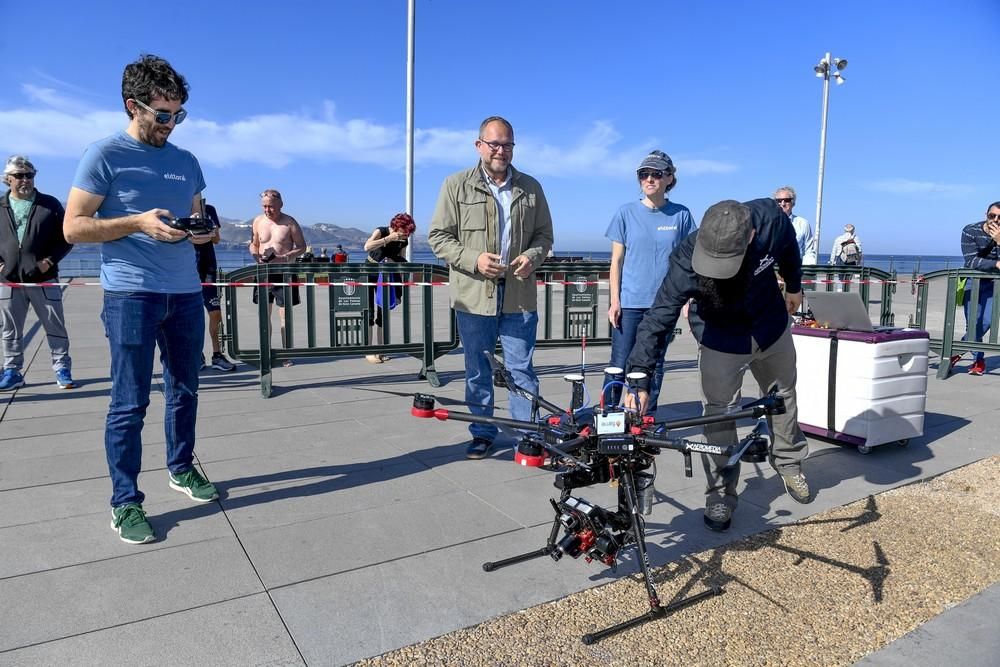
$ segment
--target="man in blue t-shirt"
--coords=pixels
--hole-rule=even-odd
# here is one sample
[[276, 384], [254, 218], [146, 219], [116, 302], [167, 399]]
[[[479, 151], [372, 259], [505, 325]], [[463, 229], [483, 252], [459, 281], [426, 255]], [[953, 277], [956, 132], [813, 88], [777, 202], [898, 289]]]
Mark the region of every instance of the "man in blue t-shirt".
[[[608, 319], [613, 328], [610, 366], [623, 369], [635, 343], [637, 329], [644, 315], [653, 304], [657, 292], [668, 270], [670, 254], [697, 226], [688, 208], [668, 200], [667, 195], [676, 185], [676, 170], [669, 156], [656, 149], [643, 159], [636, 171], [643, 198], [626, 203], [614, 214], [605, 235], [613, 243], [610, 273], [610, 304]], [[655, 412], [663, 376], [663, 358], [656, 363], [649, 410], [651, 414]], [[622, 385], [615, 384], [605, 392], [605, 403], [618, 404]], [[615, 378], [607, 376], [606, 383]]]
[[165, 60], [147, 54], [124, 68], [121, 96], [130, 122], [125, 130], [90, 145], [78, 167], [65, 209], [64, 235], [70, 243], [101, 242], [101, 281], [104, 291], [103, 319], [111, 357], [111, 399], [105, 427], [105, 446], [112, 484], [112, 526], [125, 543], [140, 544], [156, 540], [142, 506], [144, 496], [136, 484], [141, 465], [141, 434], [151, 386], [155, 348], [160, 347], [165, 403], [165, 429], [170, 487], [201, 503], [217, 499], [217, 489], [193, 466], [199, 365], [204, 335], [201, 288], [192, 243], [210, 243], [213, 235], [192, 236], [165, 223], [173, 218], [200, 215], [205, 184], [200, 165], [191, 153], [166, 142], [174, 127], [186, 118], [187, 82]]

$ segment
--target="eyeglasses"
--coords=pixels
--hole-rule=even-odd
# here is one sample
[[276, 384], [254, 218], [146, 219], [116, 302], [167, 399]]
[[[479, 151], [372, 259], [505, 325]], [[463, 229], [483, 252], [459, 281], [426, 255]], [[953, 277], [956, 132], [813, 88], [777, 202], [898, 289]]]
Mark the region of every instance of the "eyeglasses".
[[491, 152], [496, 152], [501, 150], [505, 152], [512, 152], [515, 145], [514, 142], [502, 143], [491, 141], [480, 140], [480, 143], [487, 145], [490, 148]]
[[641, 181], [646, 180], [651, 177], [656, 180], [661, 180], [664, 176], [664, 172], [657, 170], [646, 170], [638, 172], [638, 179]]
[[182, 108], [175, 113], [164, 111], [155, 110], [137, 99], [132, 99], [135, 103], [153, 115], [157, 124], [167, 125], [173, 117], [176, 126], [181, 124], [187, 115], [187, 111]]
[[793, 203], [795, 199], [786, 197], [784, 198], [775, 198], [775, 201], [779, 203]]
[[[1000, 214], [987, 214], [987, 220], [990, 221], [1000, 221]], [[16, 176], [18, 175], [13, 175]]]
[[24, 172], [12, 173], [8, 175], [14, 179], [21, 180], [30, 180], [35, 177], [35, 173]]

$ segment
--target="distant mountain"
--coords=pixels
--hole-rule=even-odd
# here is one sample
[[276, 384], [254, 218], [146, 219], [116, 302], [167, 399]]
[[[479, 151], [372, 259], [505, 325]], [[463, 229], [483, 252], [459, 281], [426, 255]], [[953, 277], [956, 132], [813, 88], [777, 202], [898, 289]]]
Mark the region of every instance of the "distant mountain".
[[[328, 248], [330, 253], [338, 245], [342, 245], [346, 251], [362, 251], [364, 243], [371, 236], [371, 231], [366, 232], [355, 228], [343, 227], [330, 223], [318, 223], [313, 225], [303, 225], [303, 232], [307, 245], [312, 246], [314, 252], [319, 253], [323, 247]], [[239, 220], [220, 218], [222, 243], [228, 245], [246, 246], [251, 238], [251, 228], [252, 220]], [[425, 237], [415, 236], [412, 241], [414, 250], [425, 251], [430, 249]]]

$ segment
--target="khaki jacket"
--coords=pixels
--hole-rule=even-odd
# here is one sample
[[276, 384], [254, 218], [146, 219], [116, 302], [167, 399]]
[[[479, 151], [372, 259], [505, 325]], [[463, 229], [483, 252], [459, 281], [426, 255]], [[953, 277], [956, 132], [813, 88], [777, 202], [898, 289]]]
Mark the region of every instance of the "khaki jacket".
[[[497, 315], [497, 285], [495, 280], [479, 274], [476, 269], [477, 259], [482, 252], [500, 253], [500, 245], [497, 203], [484, 179], [482, 168], [478, 163], [474, 168], [448, 176], [442, 186], [428, 234], [428, 241], [435, 255], [449, 265], [452, 307], [459, 311], [480, 315]], [[550, 211], [540, 184], [533, 178], [512, 168], [511, 241], [509, 260], [523, 254], [532, 261], [532, 274], [527, 278], [516, 278], [511, 268], [505, 274], [504, 313], [531, 312], [537, 310], [537, 295], [534, 271], [544, 260], [553, 244], [553, 231]]]

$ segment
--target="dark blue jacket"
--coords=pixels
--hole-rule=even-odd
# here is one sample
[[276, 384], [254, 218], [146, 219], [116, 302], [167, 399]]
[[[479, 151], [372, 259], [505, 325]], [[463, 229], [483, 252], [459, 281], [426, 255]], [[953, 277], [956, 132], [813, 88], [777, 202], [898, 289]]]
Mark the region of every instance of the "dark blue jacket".
[[[751, 211], [751, 219], [756, 233], [747, 251], [754, 272], [743, 304], [734, 310], [723, 313], [707, 311], [698, 312], [697, 304], [692, 304], [689, 316], [692, 332], [701, 344], [716, 351], [735, 354], [751, 354], [753, 338], [763, 350], [769, 348], [784, 332], [788, 325], [788, 316], [784, 299], [775, 274], [776, 263], [789, 293], [801, 292], [801, 258], [791, 221], [772, 198], [754, 200], [744, 203]], [[653, 305], [645, 315], [638, 329], [636, 340], [628, 361], [628, 370], [651, 372], [665, 351], [667, 334], [673, 331], [683, 306], [691, 298], [696, 299], [700, 297], [697, 276], [692, 268], [692, 257], [698, 231], [694, 231], [671, 255], [669, 270], [660, 287]]]

